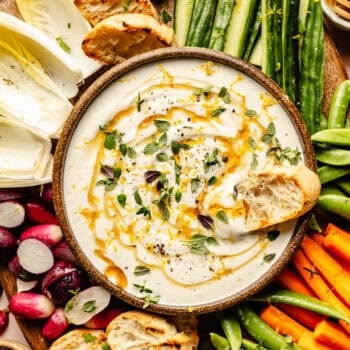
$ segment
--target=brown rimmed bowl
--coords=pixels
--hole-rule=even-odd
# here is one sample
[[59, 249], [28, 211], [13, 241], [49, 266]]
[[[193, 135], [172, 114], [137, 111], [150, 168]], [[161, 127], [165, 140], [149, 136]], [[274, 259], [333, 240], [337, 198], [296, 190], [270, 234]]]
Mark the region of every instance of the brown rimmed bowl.
[[[243, 96], [246, 90], [245, 99], [249, 109], [263, 95], [272, 97], [272, 114], [277, 115], [276, 129], [281, 131], [281, 142], [300, 149], [303, 164], [315, 171], [315, 161], [312, 144], [304, 123], [294, 105], [277, 84], [267, 77], [257, 68], [233, 57], [207, 49], [191, 48], [168, 48], [153, 51], [128, 60], [112, 68], [95, 81], [83, 94], [76, 103], [63, 129], [55, 152], [53, 185], [55, 209], [66, 239], [77, 259], [94, 281], [107, 289], [117, 297], [136, 307], [142, 308], [145, 304], [144, 296], [161, 297], [158, 301], [148, 306], [149, 310], [159, 313], [172, 314], [191, 312], [198, 313], [208, 313], [232, 306], [248, 298], [267, 286], [288, 262], [299, 245], [308, 225], [309, 219], [308, 215], [276, 227], [281, 233], [275, 241], [261, 244], [264, 248], [232, 273], [207, 283], [198, 284], [193, 287], [173, 286], [172, 282], [163, 282], [156, 272], [135, 278], [133, 272], [135, 266], [140, 265], [140, 261], [132, 261], [131, 256], [135, 256], [135, 250], [130, 254], [124, 252], [122, 245], [116, 246], [117, 239], [110, 235], [112, 229], [102, 221], [96, 224], [101, 211], [91, 210], [90, 204], [103, 202], [103, 192], [99, 192], [101, 196], [91, 193], [91, 181], [95, 180], [93, 171], [96, 161], [96, 151], [90, 152], [99, 129], [110, 120], [133, 94], [133, 102], [138, 99], [138, 93], [146, 83], [160, 79], [168, 84], [176, 83], [178, 78], [183, 82], [196, 80], [220, 87], [234, 82], [234, 90]], [[151, 289], [153, 293], [142, 294], [135, 284], [144, 285]], [[273, 258], [267, 262], [262, 258], [267, 255]], [[136, 249], [136, 243], [131, 249]]]

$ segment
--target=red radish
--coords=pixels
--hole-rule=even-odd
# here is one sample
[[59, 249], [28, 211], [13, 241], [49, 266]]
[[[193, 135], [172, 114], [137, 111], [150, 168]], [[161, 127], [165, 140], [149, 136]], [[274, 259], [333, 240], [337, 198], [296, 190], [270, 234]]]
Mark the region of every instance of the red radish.
[[32, 290], [38, 285], [39, 281], [37, 280], [35, 280], [25, 281], [19, 278], [17, 278], [16, 281], [17, 292], [19, 293], [20, 292], [30, 291]]
[[53, 196], [52, 183], [48, 183], [43, 186], [43, 190], [41, 196], [42, 201], [47, 205], [52, 206], [53, 204]]
[[16, 240], [13, 234], [8, 230], [6, 228], [0, 227], [0, 260], [2, 261], [6, 261], [13, 256], [16, 250]]
[[47, 318], [55, 311], [55, 306], [51, 300], [44, 295], [36, 293], [28, 292], [21, 292], [13, 295], [9, 300], [9, 308], [10, 312], [12, 312], [14, 316], [26, 319], [42, 319]]
[[72, 263], [77, 264], [77, 260], [76, 258], [70, 249], [66, 241], [63, 241], [57, 245], [53, 250], [53, 252], [55, 259], [67, 261]]
[[56, 339], [63, 334], [68, 327], [69, 325], [66, 317], [63, 308], [60, 307], [55, 309], [55, 310], [44, 325], [42, 329], [42, 334], [44, 338], [50, 341], [52, 341]]
[[6, 201], [0, 202], [0, 226], [7, 228], [14, 228], [19, 226], [24, 222], [25, 216], [25, 210], [22, 204], [14, 200], [8, 200]]
[[16, 255], [9, 261], [8, 266], [9, 270], [13, 273], [14, 276], [26, 282], [38, 280], [38, 276], [34, 274], [27, 272], [29, 271], [24, 270], [22, 266], [21, 266], [17, 255]]
[[102, 329], [106, 328], [109, 323], [117, 316], [123, 312], [123, 310], [119, 308], [112, 308], [108, 307], [97, 314], [87, 322], [83, 325], [86, 327], [90, 329]]
[[20, 242], [17, 250], [17, 254], [19, 261], [20, 265], [27, 271], [34, 274], [39, 274], [47, 272], [54, 264], [54, 259], [53, 254], [50, 248], [46, 244], [39, 240], [34, 238], [29, 238]]
[[28, 228], [20, 234], [20, 240], [22, 241], [29, 238], [35, 238], [43, 242], [52, 247], [58, 244], [63, 238], [62, 230], [58, 225], [54, 224], [38, 224], [40, 225], [35, 225]]
[[8, 325], [9, 320], [8, 315], [8, 310], [0, 310], [0, 335], [5, 331]]
[[67, 304], [68, 300], [72, 298], [72, 293], [77, 292], [85, 288], [87, 278], [86, 277], [81, 270], [71, 263], [66, 261], [58, 261], [45, 275], [42, 281], [42, 292], [47, 296], [54, 301], [56, 305], [62, 305]]
[[29, 220], [35, 223], [42, 224], [54, 224], [58, 225], [58, 221], [55, 215], [43, 206], [40, 202], [36, 201], [31, 201], [26, 203], [26, 213]]
[[26, 192], [24, 189], [2, 189], [4, 188], [0, 189], [0, 201], [4, 201], [17, 199], [21, 198], [25, 196]]
[[82, 325], [89, 321], [93, 317], [107, 307], [110, 301], [111, 295], [108, 291], [103, 288], [99, 286], [92, 286], [78, 293], [66, 304], [65, 309], [65, 314], [69, 322], [70, 323], [76, 325]]

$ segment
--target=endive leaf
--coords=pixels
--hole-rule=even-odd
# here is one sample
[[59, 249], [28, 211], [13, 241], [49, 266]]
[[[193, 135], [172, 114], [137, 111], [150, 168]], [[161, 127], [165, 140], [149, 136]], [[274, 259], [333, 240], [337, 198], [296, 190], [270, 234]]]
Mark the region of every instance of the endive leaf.
[[44, 33], [66, 52], [70, 55], [83, 71], [83, 77], [85, 78], [99, 69], [101, 64], [87, 57], [81, 47], [83, 39], [91, 28], [90, 24], [86, 21], [80, 12], [75, 6], [73, 0], [16, 0], [17, 5], [21, 14], [25, 21], [38, 29]]

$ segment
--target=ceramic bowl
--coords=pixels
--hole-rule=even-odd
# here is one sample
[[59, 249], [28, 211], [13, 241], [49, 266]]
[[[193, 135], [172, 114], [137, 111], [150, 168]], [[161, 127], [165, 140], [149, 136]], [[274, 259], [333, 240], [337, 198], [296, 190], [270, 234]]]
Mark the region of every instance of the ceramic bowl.
[[0, 339], [0, 348], [4, 350], [29, 350], [29, 348], [21, 343], [20, 343], [16, 341], [5, 339]]
[[[305, 126], [294, 105], [276, 84], [255, 67], [233, 57], [207, 49], [189, 48], [167, 48], [140, 55], [112, 68], [93, 83], [80, 98], [64, 127], [55, 152], [53, 185], [55, 208], [66, 239], [78, 260], [94, 280], [119, 298], [136, 307], [148, 307], [151, 311], [168, 314], [191, 312], [204, 313], [227, 308], [253, 295], [269, 284], [287, 263], [299, 244], [307, 228], [308, 215], [259, 232], [240, 233], [241, 217], [230, 206], [234, 196], [234, 182], [245, 177], [249, 169], [266, 165], [266, 146], [259, 140], [264, 133], [274, 133], [267, 127], [272, 120], [276, 131], [273, 142], [300, 151], [300, 161], [315, 171], [315, 161], [312, 145]], [[214, 202], [219, 206], [215, 216], [202, 215]], [[223, 173], [216, 178], [215, 171], [230, 168], [227, 189]], [[279, 236], [270, 240], [266, 237], [271, 229]], [[226, 156], [222, 152], [229, 149], [231, 153]], [[197, 170], [202, 178], [194, 178]]]
[[350, 31], [350, 21], [345, 19], [341, 17], [334, 11], [330, 5], [330, 1], [328, 0], [323, 0], [321, 1], [322, 5], [322, 8], [325, 15], [335, 26], [341, 29], [348, 31]]

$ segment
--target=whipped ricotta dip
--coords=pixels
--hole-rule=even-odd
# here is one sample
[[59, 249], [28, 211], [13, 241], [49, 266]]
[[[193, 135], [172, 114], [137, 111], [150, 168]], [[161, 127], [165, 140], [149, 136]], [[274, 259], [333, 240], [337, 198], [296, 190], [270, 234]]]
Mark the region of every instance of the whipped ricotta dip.
[[[235, 194], [235, 186], [252, 171], [283, 162], [295, 164], [303, 162], [302, 145], [295, 127], [283, 108], [267, 90], [248, 76], [231, 67], [196, 58], [171, 58], [159, 62], [149, 63], [120, 77], [102, 91], [88, 107], [73, 133], [67, 152], [63, 180], [64, 199], [69, 223], [78, 243], [92, 264], [114, 284], [124, 289], [132, 295], [144, 300], [145, 305], [158, 304], [195, 308], [200, 305], [226, 298], [246, 288], [263, 275], [283, 252], [295, 228], [296, 220], [257, 232], [246, 232], [244, 222], [245, 212], [242, 200]], [[274, 235], [267, 234], [273, 229]]]

